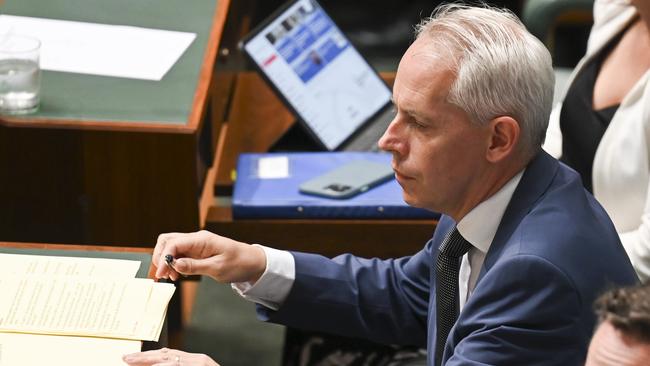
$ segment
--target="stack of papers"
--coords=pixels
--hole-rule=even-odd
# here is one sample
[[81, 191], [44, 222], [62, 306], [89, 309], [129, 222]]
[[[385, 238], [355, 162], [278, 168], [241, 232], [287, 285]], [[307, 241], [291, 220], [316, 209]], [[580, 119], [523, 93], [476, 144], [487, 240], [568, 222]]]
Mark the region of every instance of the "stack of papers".
[[172, 284], [154, 282], [150, 279], [133, 278], [140, 265], [138, 261], [108, 259], [57, 257], [5, 254], [0, 254], [0, 285], [3, 295], [0, 299], [0, 365], [32, 365], [53, 364], [82, 365], [122, 365], [121, 355], [141, 350], [141, 340], [157, 341], [161, 332], [167, 307], [175, 289]]

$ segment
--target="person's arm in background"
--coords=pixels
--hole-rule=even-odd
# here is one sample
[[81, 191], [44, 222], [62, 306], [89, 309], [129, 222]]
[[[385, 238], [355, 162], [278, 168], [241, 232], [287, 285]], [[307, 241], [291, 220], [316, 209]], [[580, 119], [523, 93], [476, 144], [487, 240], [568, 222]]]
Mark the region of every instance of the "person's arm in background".
[[[633, 230], [621, 233], [620, 237], [624, 247], [641, 281], [645, 281], [650, 279], [650, 182], [647, 188], [645, 186], [646, 194], [644, 207], [640, 220], [639, 226]], [[646, 81], [645, 90], [643, 94], [644, 99], [637, 102], [642, 106], [641, 113], [641, 128], [646, 131], [645, 144], [641, 145], [646, 149], [642, 151], [638, 151], [643, 162], [650, 154], [650, 143], [648, 140], [647, 130], [650, 125], [650, 109], [648, 106], [650, 102], [650, 82]], [[640, 14], [641, 19], [645, 24], [647, 31], [650, 32], [650, 7], [647, 2], [637, 2], [636, 7]], [[641, 174], [647, 175], [647, 166], [641, 166], [637, 171]]]
[[643, 283], [650, 278], [650, 185], [648, 188], [648, 194], [645, 201], [644, 211], [641, 217], [641, 223], [637, 229], [631, 231], [620, 233], [620, 238], [623, 245], [637, 274]]

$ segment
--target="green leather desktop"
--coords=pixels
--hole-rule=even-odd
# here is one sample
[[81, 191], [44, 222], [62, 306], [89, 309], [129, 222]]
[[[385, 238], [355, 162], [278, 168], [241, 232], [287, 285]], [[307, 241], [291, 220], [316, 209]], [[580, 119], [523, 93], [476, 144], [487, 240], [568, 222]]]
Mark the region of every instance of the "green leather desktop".
[[196, 33], [197, 37], [178, 61], [161, 81], [141, 80], [57, 72], [44, 70], [42, 74], [42, 103], [39, 111], [26, 118], [70, 119], [88, 121], [158, 123], [182, 126], [188, 125], [188, 120], [203, 61], [217, 0], [140, 0], [136, 1], [122, 0], [103, 1], [99, 0], [6, 0], [1, 9], [3, 14], [117, 25], [125, 25]]

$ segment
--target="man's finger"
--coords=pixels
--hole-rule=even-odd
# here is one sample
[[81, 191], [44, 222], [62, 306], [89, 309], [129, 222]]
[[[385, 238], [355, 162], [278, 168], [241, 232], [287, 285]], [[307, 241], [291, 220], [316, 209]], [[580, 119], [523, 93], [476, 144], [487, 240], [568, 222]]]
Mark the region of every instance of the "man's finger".
[[212, 257], [205, 258], [201, 259], [196, 259], [184, 257], [176, 260], [174, 266], [178, 273], [185, 275], [210, 275], [211, 270], [214, 266], [214, 261]]
[[127, 363], [132, 366], [141, 365], [152, 365], [158, 363], [168, 362], [168, 361], [172, 360], [170, 355], [166, 353], [161, 352], [161, 350], [154, 350], [150, 351], [142, 352], [130, 354], [123, 356], [123, 360]]
[[152, 263], [156, 266], [158, 266], [161, 257], [165, 247], [169, 239], [176, 237], [184, 234], [180, 233], [174, 232], [172, 233], [164, 233], [159, 235], [152, 255]]
[[167, 265], [165, 257], [171, 254], [173, 261], [175, 267], [179, 259], [184, 258], [202, 259], [211, 257], [215, 252], [214, 248], [210, 248], [210, 238], [215, 234], [205, 231], [199, 231], [191, 233], [170, 235], [163, 237], [160, 247], [162, 248], [158, 254], [156, 277], [161, 278], [170, 278], [176, 281], [178, 272], [182, 274], [193, 274], [196, 272], [184, 272], [177, 268], [172, 269]]

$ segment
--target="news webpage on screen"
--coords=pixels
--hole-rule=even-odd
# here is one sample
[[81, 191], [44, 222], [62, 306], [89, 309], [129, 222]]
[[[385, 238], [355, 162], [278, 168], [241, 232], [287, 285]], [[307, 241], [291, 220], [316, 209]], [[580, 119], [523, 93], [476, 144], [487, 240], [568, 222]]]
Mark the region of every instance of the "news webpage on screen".
[[247, 42], [244, 46], [245, 50], [298, 113], [300, 118], [305, 122], [329, 150], [335, 149], [364, 123], [390, 101], [391, 92], [377, 74], [350, 43], [340, 30], [318, 4], [311, 0], [301, 0], [296, 2]]

